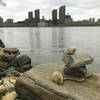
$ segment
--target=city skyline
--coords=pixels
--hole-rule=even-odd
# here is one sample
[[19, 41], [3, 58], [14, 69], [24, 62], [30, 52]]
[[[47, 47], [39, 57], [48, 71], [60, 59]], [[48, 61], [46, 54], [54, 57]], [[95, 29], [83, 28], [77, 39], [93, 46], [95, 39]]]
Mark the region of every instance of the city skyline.
[[28, 18], [27, 13], [27, 12], [32, 11], [34, 11], [36, 9], [40, 9], [41, 14], [40, 17], [45, 16], [46, 19], [52, 19], [52, 13], [51, 15], [52, 9], [59, 9], [59, 6], [64, 5], [66, 6], [66, 14], [68, 13], [72, 15], [73, 19], [76, 20], [89, 19], [91, 17], [93, 18], [94, 16], [97, 20], [98, 19], [100, 18], [100, 14], [98, 13], [100, 9], [99, 8], [100, 4], [97, 2], [96, 1], [98, 0], [87, 0], [89, 1], [83, 0], [85, 1], [79, 0], [76, 1], [72, 0], [61, 0], [63, 1], [59, 0], [54, 0], [56, 1], [50, 0], [40, 0], [34, 1], [32, 0], [28, 1], [30, 0], [23, 1], [25, 0], [7, 0], [6, 2], [7, 6], [5, 7], [1, 7], [0, 5], [0, 16], [4, 18], [4, 21], [9, 18], [13, 18], [15, 23], [17, 21], [22, 21], [23, 19]]

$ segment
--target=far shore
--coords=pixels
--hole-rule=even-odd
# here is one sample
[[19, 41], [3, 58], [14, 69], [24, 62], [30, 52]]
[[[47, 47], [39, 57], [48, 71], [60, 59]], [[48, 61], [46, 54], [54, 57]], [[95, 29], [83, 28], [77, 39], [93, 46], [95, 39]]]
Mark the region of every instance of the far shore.
[[12, 25], [8, 24], [10, 25], [0, 25], [0, 28], [6, 28], [4, 27], [9, 28], [24, 27], [37, 27], [35, 28], [46, 27], [44, 28], [49, 27], [100, 27], [100, 25], [64, 25], [52, 26], [54, 25], [46, 26], [40, 26], [28, 25], [22, 25], [10, 24]]

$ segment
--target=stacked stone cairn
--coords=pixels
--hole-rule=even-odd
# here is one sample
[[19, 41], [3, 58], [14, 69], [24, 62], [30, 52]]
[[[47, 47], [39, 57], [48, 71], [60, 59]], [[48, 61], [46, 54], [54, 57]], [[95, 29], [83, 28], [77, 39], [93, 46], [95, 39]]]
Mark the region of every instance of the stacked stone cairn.
[[[31, 63], [31, 59], [26, 55], [24, 55], [20, 54], [19, 50], [16, 48], [6, 48], [4, 44], [0, 38], [0, 100], [16, 100], [18, 99], [14, 99], [18, 97], [17, 93], [15, 91], [15, 85], [17, 78], [23, 74], [23, 73], [32, 68]], [[19, 98], [18, 100], [20, 100]]]
[[90, 76], [90, 75], [87, 70], [86, 67], [86, 65], [91, 64], [93, 61], [93, 57], [89, 56], [91, 55], [85, 54], [76, 54], [76, 48], [75, 47], [71, 47], [69, 48], [64, 52], [63, 56], [63, 60], [65, 64], [63, 71], [64, 75], [66, 78], [66, 79], [70, 79], [74, 80], [76, 78], [77, 79], [78, 78], [82, 79], [82, 78], [86, 79], [85, 78]]

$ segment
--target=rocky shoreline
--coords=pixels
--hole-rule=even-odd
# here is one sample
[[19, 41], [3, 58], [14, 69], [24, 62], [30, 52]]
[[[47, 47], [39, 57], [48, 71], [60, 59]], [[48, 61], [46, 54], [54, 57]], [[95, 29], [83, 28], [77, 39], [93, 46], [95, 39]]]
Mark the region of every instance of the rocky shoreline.
[[[15, 91], [15, 85], [16, 81], [18, 78], [19, 77], [25, 72], [33, 67], [31, 64], [31, 58], [30, 58], [26, 55], [22, 55], [19, 50], [20, 49], [14, 48], [9, 48], [5, 47], [4, 42], [3, 44], [2, 40], [0, 40], [0, 100], [15, 100], [15, 99], [17, 97], [18, 97], [17, 93]], [[20, 99], [16, 99], [17, 100], [21, 100]]]
[[91, 73], [94, 75], [92, 77], [88, 78], [85, 80], [81, 82], [76, 81], [69, 79], [65, 81], [64, 81], [62, 85], [57, 84], [52, 81], [51, 76], [53, 72], [58, 71], [63, 74], [63, 71], [64, 65], [59, 63], [50, 63], [46, 64], [41, 64], [34, 67], [30, 70], [26, 72], [17, 80], [15, 85], [15, 89], [19, 96], [20, 96], [21, 100], [100, 100], [100, 74]]

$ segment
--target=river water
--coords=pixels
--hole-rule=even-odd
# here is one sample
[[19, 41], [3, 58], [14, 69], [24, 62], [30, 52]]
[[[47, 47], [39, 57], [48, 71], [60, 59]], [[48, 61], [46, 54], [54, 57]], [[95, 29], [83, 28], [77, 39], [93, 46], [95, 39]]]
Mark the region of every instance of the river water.
[[100, 35], [100, 27], [60, 27], [62, 28], [56, 27], [49, 27], [51, 28], [46, 27], [42, 27], [40, 28], [0, 28], [0, 37], [3, 41], [5, 43], [6, 47], [14, 47], [19, 48], [19, 49], [22, 54], [27, 54], [30, 58], [31, 56], [32, 61], [32, 65], [34, 65], [34, 66], [41, 63], [56, 62], [61, 62], [62, 58], [63, 51], [70, 46], [76, 46], [77, 48], [77, 53], [88, 53], [94, 57], [94, 61], [90, 66], [89, 64], [89, 68], [93, 70], [93, 71], [100, 72]]

